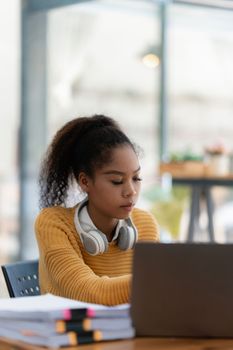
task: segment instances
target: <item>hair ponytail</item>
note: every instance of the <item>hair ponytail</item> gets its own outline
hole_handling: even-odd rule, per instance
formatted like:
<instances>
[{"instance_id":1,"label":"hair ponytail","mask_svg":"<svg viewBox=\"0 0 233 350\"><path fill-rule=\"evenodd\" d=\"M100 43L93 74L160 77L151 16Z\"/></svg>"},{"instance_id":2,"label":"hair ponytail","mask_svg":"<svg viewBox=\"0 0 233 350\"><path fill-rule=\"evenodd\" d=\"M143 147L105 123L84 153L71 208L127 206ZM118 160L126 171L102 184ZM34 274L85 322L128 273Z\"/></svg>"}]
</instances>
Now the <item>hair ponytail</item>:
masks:
<instances>
[{"instance_id":1,"label":"hair ponytail","mask_svg":"<svg viewBox=\"0 0 233 350\"><path fill-rule=\"evenodd\" d=\"M68 194L68 190L72 179L78 179L78 175L82 171L90 176L94 176L94 170L111 160L111 152L114 147L124 144L128 144L134 149L133 145L114 120L103 115L95 115L91 117L82 117L74 119L63 126L55 135L47 151L41 167L39 178L40 194L40 208L60 205L65 206Z\"/></svg>"}]
</instances>

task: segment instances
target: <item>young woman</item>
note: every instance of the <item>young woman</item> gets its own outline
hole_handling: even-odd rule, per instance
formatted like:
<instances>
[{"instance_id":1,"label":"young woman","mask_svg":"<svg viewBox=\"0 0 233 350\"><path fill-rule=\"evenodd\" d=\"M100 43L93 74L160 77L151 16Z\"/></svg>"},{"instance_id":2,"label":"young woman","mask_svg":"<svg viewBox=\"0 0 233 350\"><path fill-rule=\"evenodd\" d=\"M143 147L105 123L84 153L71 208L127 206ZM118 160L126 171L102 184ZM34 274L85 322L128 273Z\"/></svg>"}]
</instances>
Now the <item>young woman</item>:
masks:
<instances>
[{"instance_id":1,"label":"young woman","mask_svg":"<svg viewBox=\"0 0 233 350\"><path fill-rule=\"evenodd\" d=\"M35 222L35 230L40 253L39 266L40 285L42 293L48 292L54 294L83 301L108 305L126 303L130 301L131 271L133 248L137 240L158 241L158 230L154 217L145 211L134 208L137 201L141 186L140 167L137 153L133 144L113 119L102 115L97 115L90 117L76 118L65 125L57 132L48 150L41 169L40 178L40 201L42 209ZM75 182L86 195L85 199L73 207L67 207L66 202Z\"/></svg>"}]
</instances>

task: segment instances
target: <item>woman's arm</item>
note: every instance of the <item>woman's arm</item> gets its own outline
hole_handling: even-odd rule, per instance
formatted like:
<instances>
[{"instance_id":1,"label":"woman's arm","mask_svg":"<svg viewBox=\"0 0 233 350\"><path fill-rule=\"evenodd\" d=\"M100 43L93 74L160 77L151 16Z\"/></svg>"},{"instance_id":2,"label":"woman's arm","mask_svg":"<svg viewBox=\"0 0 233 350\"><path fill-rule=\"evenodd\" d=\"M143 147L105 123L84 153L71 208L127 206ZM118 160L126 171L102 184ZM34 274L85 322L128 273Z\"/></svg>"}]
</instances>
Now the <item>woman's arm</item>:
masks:
<instances>
[{"instance_id":1,"label":"woman's arm","mask_svg":"<svg viewBox=\"0 0 233 350\"><path fill-rule=\"evenodd\" d=\"M93 271L84 261L77 239L77 233L73 231L73 224L62 215L57 215L59 211L55 214L51 214L52 209L44 209L38 217L35 224L36 235L40 254L40 265L39 269L40 281L42 292L49 292L58 295L74 299L82 300L87 302L98 303L108 305L114 305L129 302L129 298L131 279L131 274L117 277L97 276Z\"/></svg>"}]
</instances>

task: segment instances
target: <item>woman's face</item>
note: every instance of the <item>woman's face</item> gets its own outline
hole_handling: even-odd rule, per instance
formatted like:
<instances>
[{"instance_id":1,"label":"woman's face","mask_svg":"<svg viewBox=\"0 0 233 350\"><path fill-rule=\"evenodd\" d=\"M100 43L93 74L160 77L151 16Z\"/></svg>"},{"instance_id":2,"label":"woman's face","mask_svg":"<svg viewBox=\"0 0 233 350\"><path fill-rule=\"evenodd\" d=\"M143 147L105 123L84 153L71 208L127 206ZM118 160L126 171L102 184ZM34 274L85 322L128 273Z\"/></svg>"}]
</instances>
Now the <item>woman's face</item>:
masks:
<instances>
[{"instance_id":1,"label":"woman's face","mask_svg":"<svg viewBox=\"0 0 233 350\"><path fill-rule=\"evenodd\" d=\"M86 185L83 189L87 192L89 200L88 209L92 218L124 219L128 217L137 201L139 195L141 184L141 179L139 174L140 168L138 158L133 149L129 146L120 146L112 150L112 161L101 168L96 170L93 179L86 177Z\"/></svg>"}]
</instances>

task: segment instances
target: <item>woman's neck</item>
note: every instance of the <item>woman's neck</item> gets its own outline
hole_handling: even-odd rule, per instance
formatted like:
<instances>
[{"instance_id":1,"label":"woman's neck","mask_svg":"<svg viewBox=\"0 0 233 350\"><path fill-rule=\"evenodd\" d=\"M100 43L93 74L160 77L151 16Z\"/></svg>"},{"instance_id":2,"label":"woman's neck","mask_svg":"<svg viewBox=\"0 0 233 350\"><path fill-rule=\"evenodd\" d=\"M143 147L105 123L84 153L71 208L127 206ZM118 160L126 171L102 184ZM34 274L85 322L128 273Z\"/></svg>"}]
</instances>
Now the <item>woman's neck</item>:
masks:
<instances>
[{"instance_id":1,"label":"woman's neck","mask_svg":"<svg viewBox=\"0 0 233 350\"><path fill-rule=\"evenodd\" d=\"M88 202L87 206L87 210L90 217L95 226L103 233L105 234L109 242L111 241L114 235L114 232L116 227L119 220L114 218L109 218L96 211Z\"/></svg>"}]
</instances>

